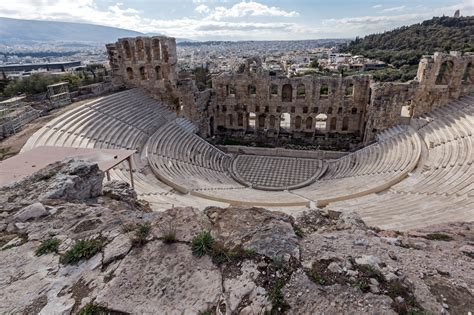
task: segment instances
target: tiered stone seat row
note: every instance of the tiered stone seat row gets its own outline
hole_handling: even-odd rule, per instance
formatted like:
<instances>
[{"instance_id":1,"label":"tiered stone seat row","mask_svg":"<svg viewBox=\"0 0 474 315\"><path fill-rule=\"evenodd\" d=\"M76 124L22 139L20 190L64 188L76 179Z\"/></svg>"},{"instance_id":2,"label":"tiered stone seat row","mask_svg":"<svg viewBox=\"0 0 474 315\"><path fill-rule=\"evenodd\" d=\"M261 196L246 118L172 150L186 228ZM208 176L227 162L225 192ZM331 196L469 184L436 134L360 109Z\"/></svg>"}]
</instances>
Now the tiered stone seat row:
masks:
<instances>
[{"instance_id":1,"label":"tiered stone seat row","mask_svg":"<svg viewBox=\"0 0 474 315\"><path fill-rule=\"evenodd\" d=\"M199 137L183 128L177 123L174 120L158 130L150 139L147 145L147 155L149 163L156 175L167 184L184 193L197 189L208 189L237 188L242 187L231 176L228 171L232 161L232 158Z\"/></svg>"}]
</instances>

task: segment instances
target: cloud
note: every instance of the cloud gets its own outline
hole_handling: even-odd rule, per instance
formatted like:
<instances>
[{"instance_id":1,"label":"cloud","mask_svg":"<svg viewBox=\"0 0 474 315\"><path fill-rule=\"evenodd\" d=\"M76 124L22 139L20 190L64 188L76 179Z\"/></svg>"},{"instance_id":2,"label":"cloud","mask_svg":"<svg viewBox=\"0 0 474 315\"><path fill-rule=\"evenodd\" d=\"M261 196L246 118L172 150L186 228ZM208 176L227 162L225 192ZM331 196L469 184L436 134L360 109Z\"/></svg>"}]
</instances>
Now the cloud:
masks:
<instances>
[{"instance_id":1,"label":"cloud","mask_svg":"<svg viewBox=\"0 0 474 315\"><path fill-rule=\"evenodd\" d=\"M215 20L220 20L226 18L240 18L248 16L253 16L286 17L298 17L299 13L295 11L286 11L277 7L270 7L266 5L256 2L252 1L247 2L243 1L236 4L229 8L226 8L222 6L216 7L213 12L208 17Z\"/></svg>"},{"instance_id":2,"label":"cloud","mask_svg":"<svg viewBox=\"0 0 474 315\"><path fill-rule=\"evenodd\" d=\"M377 9L381 8L384 6L382 4L378 4L373 6L372 7L372 8Z\"/></svg>"},{"instance_id":3,"label":"cloud","mask_svg":"<svg viewBox=\"0 0 474 315\"><path fill-rule=\"evenodd\" d=\"M401 6L400 6L388 8L381 10L381 12L398 12L403 11L406 7L407 6L403 5Z\"/></svg>"},{"instance_id":4,"label":"cloud","mask_svg":"<svg viewBox=\"0 0 474 315\"><path fill-rule=\"evenodd\" d=\"M204 4L202 4L198 6L195 9L195 11L202 14L207 13L209 13L210 10L208 6Z\"/></svg>"}]
</instances>

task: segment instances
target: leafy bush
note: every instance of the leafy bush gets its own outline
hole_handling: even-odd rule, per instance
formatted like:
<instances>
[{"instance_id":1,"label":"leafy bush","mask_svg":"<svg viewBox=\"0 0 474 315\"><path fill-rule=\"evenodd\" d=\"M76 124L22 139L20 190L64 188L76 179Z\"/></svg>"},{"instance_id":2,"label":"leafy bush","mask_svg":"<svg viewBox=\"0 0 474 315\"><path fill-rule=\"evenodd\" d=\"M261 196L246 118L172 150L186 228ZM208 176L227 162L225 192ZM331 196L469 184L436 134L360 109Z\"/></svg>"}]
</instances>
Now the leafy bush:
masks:
<instances>
[{"instance_id":1,"label":"leafy bush","mask_svg":"<svg viewBox=\"0 0 474 315\"><path fill-rule=\"evenodd\" d=\"M51 239L44 240L37 249L35 253L36 256L39 256L44 255L50 253L58 253L58 249L61 242L59 239L53 238L49 238Z\"/></svg>"},{"instance_id":2,"label":"leafy bush","mask_svg":"<svg viewBox=\"0 0 474 315\"><path fill-rule=\"evenodd\" d=\"M192 240L192 253L196 256L201 257L207 254L211 253L213 245L214 245L214 240L212 236L209 231L204 231L195 236Z\"/></svg>"},{"instance_id":3,"label":"leafy bush","mask_svg":"<svg viewBox=\"0 0 474 315\"><path fill-rule=\"evenodd\" d=\"M147 238L151 230L151 226L148 224L140 224L136 229L134 238L132 238L132 245L138 247L142 246L147 243Z\"/></svg>"},{"instance_id":4,"label":"leafy bush","mask_svg":"<svg viewBox=\"0 0 474 315\"><path fill-rule=\"evenodd\" d=\"M75 264L82 260L85 260L90 258L102 250L105 241L101 238L97 238L90 240L80 240L76 241L74 245L67 251L61 256L60 261L63 264Z\"/></svg>"}]
</instances>

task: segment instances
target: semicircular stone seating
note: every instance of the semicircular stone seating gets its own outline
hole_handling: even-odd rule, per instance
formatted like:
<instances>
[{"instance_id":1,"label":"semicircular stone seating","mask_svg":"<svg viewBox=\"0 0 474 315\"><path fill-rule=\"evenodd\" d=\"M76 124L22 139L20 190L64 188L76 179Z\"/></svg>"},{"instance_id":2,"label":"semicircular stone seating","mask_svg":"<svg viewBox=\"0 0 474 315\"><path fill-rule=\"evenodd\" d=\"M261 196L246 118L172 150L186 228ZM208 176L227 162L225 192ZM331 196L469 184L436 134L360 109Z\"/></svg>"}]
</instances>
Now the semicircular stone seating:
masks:
<instances>
[{"instance_id":1,"label":"semicircular stone seating","mask_svg":"<svg viewBox=\"0 0 474 315\"><path fill-rule=\"evenodd\" d=\"M416 169L408 178L393 186L387 191L358 198L334 203L330 205L332 209L344 211L358 211L368 224L388 229L394 229L405 230L422 227L426 225L456 221L474 221L474 149L474 96L468 96L437 109L429 114L414 120L412 125L420 127L418 131L423 140L423 150L421 159Z\"/></svg>"}]
</instances>

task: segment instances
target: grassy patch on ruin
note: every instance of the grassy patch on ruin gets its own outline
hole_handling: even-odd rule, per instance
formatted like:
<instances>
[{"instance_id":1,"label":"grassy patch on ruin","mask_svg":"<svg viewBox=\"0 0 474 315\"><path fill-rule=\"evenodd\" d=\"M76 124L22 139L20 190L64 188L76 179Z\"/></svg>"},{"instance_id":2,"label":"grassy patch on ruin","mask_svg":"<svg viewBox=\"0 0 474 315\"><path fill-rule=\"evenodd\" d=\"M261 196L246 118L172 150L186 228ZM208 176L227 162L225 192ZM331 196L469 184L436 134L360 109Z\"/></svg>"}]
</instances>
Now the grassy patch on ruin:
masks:
<instances>
[{"instance_id":1,"label":"grassy patch on ruin","mask_svg":"<svg viewBox=\"0 0 474 315\"><path fill-rule=\"evenodd\" d=\"M28 242L28 238L27 234L21 234L17 236L20 238L20 242L15 244L7 245L9 246L2 247L2 251L7 250L12 248L21 246Z\"/></svg>"},{"instance_id":2,"label":"grassy patch on ruin","mask_svg":"<svg viewBox=\"0 0 474 315\"><path fill-rule=\"evenodd\" d=\"M162 229L162 237L160 238L165 244L169 244L177 242L176 228L170 223L166 226L166 227Z\"/></svg>"},{"instance_id":3,"label":"grassy patch on ruin","mask_svg":"<svg viewBox=\"0 0 474 315\"><path fill-rule=\"evenodd\" d=\"M196 257L201 257L207 254L211 253L211 251L215 241L209 231L203 231L197 235L192 239L191 246L192 251L193 255L198 256Z\"/></svg>"},{"instance_id":4,"label":"grassy patch on ruin","mask_svg":"<svg viewBox=\"0 0 474 315\"><path fill-rule=\"evenodd\" d=\"M35 254L37 256L41 256L50 253L58 253L58 249L61 242L59 239L53 238L51 238L46 240L42 241L38 248L36 249Z\"/></svg>"},{"instance_id":5,"label":"grassy patch on ruin","mask_svg":"<svg viewBox=\"0 0 474 315\"><path fill-rule=\"evenodd\" d=\"M285 285L285 281L283 279L279 279L274 282L270 288L267 293L268 298L272 304L272 308L270 312L270 314L281 314L285 312L289 307L287 303L285 302L283 292L282 294L282 289L283 289Z\"/></svg>"},{"instance_id":6,"label":"grassy patch on ruin","mask_svg":"<svg viewBox=\"0 0 474 315\"><path fill-rule=\"evenodd\" d=\"M429 240L444 241L452 241L453 239L451 236L443 233L430 233L423 237Z\"/></svg>"},{"instance_id":7,"label":"grassy patch on ruin","mask_svg":"<svg viewBox=\"0 0 474 315\"><path fill-rule=\"evenodd\" d=\"M117 311L113 311L92 302L87 304L79 310L77 314L80 315L123 315L128 313L121 312Z\"/></svg>"},{"instance_id":8,"label":"grassy patch on ruin","mask_svg":"<svg viewBox=\"0 0 474 315\"><path fill-rule=\"evenodd\" d=\"M104 245L104 240L100 237L95 239L89 240L80 240L76 241L74 245L60 257L60 262L65 265L72 264L76 264L82 260L86 260L92 257L96 254L101 251Z\"/></svg>"},{"instance_id":9,"label":"grassy patch on ruin","mask_svg":"<svg viewBox=\"0 0 474 315\"><path fill-rule=\"evenodd\" d=\"M147 243L147 239L149 235L151 230L151 226L148 224L140 224L136 229L133 238L131 239L132 245L132 246L137 247L141 247Z\"/></svg>"}]
</instances>

